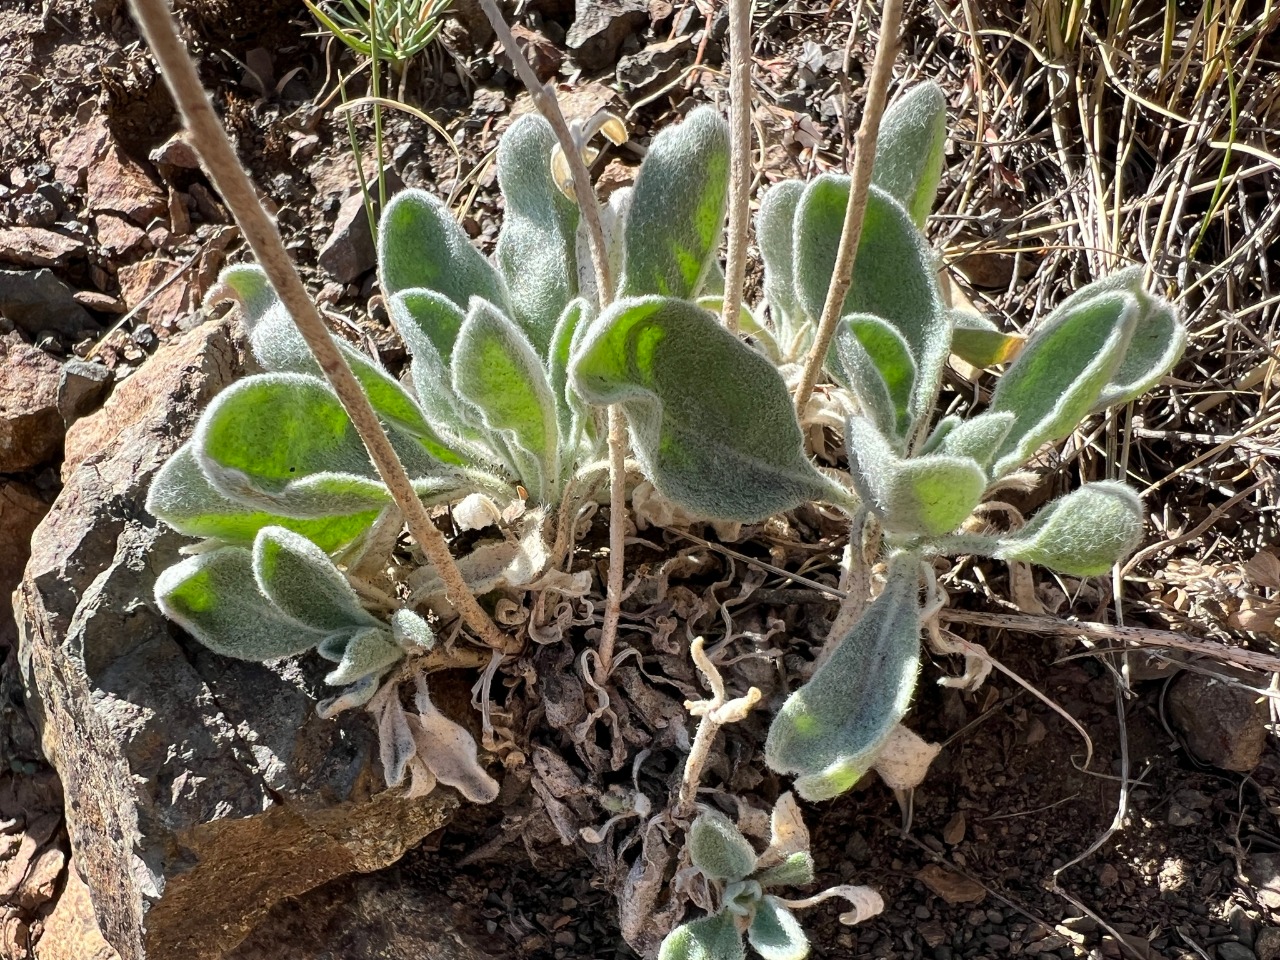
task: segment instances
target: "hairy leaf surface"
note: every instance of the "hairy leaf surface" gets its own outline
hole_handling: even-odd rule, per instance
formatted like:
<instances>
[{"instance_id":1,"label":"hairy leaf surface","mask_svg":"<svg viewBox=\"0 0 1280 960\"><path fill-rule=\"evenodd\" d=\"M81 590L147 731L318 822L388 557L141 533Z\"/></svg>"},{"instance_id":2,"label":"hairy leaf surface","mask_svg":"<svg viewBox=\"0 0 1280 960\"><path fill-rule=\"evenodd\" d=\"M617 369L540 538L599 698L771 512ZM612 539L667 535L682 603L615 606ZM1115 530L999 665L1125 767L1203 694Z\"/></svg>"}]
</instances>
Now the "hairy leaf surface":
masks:
<instances>
[{"instance_id":1,"label":"hairy leaf surface","mask_svg":"<svg viewBox=\"0 0 1280 960\"><path fill-rule=\"evenodd\" d=\"M857 314L843 318L840 326L847 333L836 341L837 354L848 381L865 415L872 419L885 437L893 438L895 447L902 452L912 426L912 400L916 371L909 344L893 326L873 315Z\"/></svg>"},{"instance_id":2,"label":"hairy leaf surface","mask_svg":"<svg viewBox=\"0 0 1280 960\"><path fill-rule=\"evenodd\" d=\"M665 497L696 516L753 523L812 499L834 498L841 503L849 498L816 470L807 458L789 392L774 365L724 329L715 316L685 301L653 297L618 301L593 322L572 364L571 377L577 390L590 404L622 404L629 422L633 449L649 478Z\"/></svg>"},{"instance_id":3,"label":"hairy leaf surface","mask_svg":"<svg viewBox=\"0 0 1280 960\"><path fill-rule=\"evenodd\" d=\"M747 932L747 938L752 947L766 960L802 960L809 955L809 940L794 915L777 897L765 896L760 899Z\"/></svg>"},{"instance_id":4,"label":"hairy leaf surface","mask_svg":"<svg viewBox=\"0 0 1280 960\"><path fill-rule=\"evenodd\" d=\"M550 158L557 139L549 123L539 114L528 114L516 120L499 141L496 165L499 185L505 201L505 210L494 258L510 292L514 316L541 357L547 357L555 327L567 304L577 295L576 239L580 213L575 203L561 192L551 175Z\"/></svg>"},{"instance_id":5,"label":"hairy leaf surface","mask_svg":"<svg viewBox=\"0 0 1280 960\"><path fill-rule=\"evenodd\" d=\"M872 183L889 193L907 209L916 225L923 228L936 196L943 168L946 133L946 100L941 88L933 81L925 81L896 96L885 111L881 121L873 170Z\"/></svg>"},{"instance_id":6,"label":"hairy leaf surface","mask_svg":"<svg viewBox=\"0 0 1280 960\"><path fill-rule=\"evenodd\" d=\"M1114 564L1131 552L1141 539L1143 531L1143 506L1137 494L1124 483L1101 481L1087 484L1042 508L1023 528L1011 536L1002 538L994 555L1001 559L1034 563L1071 576L1096 576L1106 574Z\"/></svg>"},{"instance_id":7,"label":"hairy leaf surface","mask_svg":"<svg viewBox=\"0 0 1280 960\"><path fill-rule=\"evenodd\" d=\"M504 436L522 480L539 501L554 502L558 485L558 426L555 401L542 363L520 328L486 302L476 300L467 316L456 343L452 372L454 392L477 409L486 428Z\"/></svg>"},{"instance_id":8,"label":"hairy leaf surface","mask_svg":"<svg viewBox=\"0 0 1280 960\"><path fill-rule=\"evenodd\" d=\"M793 692L772 722L766 744L766 761L775 772L797 775L796 791L809 801L831 798L850 789L871 766L879 749L909 707L919 666L921 624L918 600L918 557L908 552L891 557L884 590L807 684Z\"/></svg>"},{"instance_id":9,"label":"hairy leaf surface","mask_svg":"<svg viewBox=\"0 0 1280 960\"><path fill-rule=\"evenodd\" d=\"M906 459L899 458L872 424L863 417L849 419L847 430L850 472L860 497L879 517L886 532L907 535L939 536L956 529L979 503L987 485L986 473L978 464L970 458L932 454Z\"/></svg>"},{"instance_id":10,"label":"hairy leaf surface","mask_svg":"<svg viewBox=\"0 0 1280 960\"><path fill-rule=\"evenodd\" d=\"M390 633L385 627L377 626L351 631L338 665L324 678L327 684L335 686L353 683L372 675L380 675L404 656L404 650L394 642Z\"/></svg>"},{"instance_id":11,"label":"hairy leaf surface","mask_svg":"<svg viewBox=\"0 0 1280 960\"><path fill-rule=\"evenodd\" d=\"M314 646L324 635L287 616L260 592L256 584L250 550L240 547L224 547L188 558L162 572L156 581L155 594L157 602L164 614L215 653L242 660L265 661L300 653Z\"/></svg>"},{"instance_id":12,"label":"hairy leaf surface","mask_svg":"<svg viewBox=\"0 0 1280 960\"><path fill-rule=\"evenodd\" d=\"M363 608L352 587L326 554L304 537L280 527L267 527L259 532L253 546L254 574L259 590L287 615L317 631L330 632L356 628L381 627L381 623Z\"/></svg>"},{"instance_id":13,"label":"hairy leaf surface","mask_svg":"<svg viewBox=\"0 0 1280 960\"><path fill-rule=\"evenodd\" d=\"M627 297L656 294L685 299L695 296L719 248L725 218L730 160L728 127L711 106L694 110L682 123L665 129L653 139L636 179L624 229L624 274L620 292Z\"/></svg>"},{"instance_id":14,"label":"hairy leaf surface","mask_svg":"<svg viewBox=\"0 0 1280 960\"><path fill-rule=\"evenodd\" d=\"M807 320L796 297L793 254L793 229L797 207L805 185L801 180L785 180L774 185L764 194L757 217L756 230L764 266L764 295L769 305L780 347L787 350L799 327Z\"/></svg>"},{"instance_id":15,"label":"hairy leaf surface","mask_svg":"<svg viewBox=\"0 0 1280 960\"><path fill-rule=\"evenodd\" d=\"M742 934L738 931L734 915L726 909L715 914L678 926L663 940L659 952L659 960L745 960L746 952Z\"/></svg>"},{"instance_id":16,"label":"hairy leaf surface","mask_svg":"<svg viewBox=\"0 0 1280 960\"><path fill-rule=\"evenodd\" d=\"M509 302L503 282L497 271L470 242L464 231L441 201L422 190L408 189L399 193L389 201L379 224L378 251L382 290L386 296L412 288L424 288L441 293L463 310L468 309L472 297L480 297L507 311Z\"/></svg>"},{"instance_id":17,"label":"hairy leaf surface","mask_svg":"<svg viewBox=\"0 0 1280 960\"><path fill-rule=\"evenodd\" d=\"M692 863L706 876L712 879L733 881L743 879L754 870L757 858L755 850L738 829L725 815L712 808L707 808L699 814L689 829L689 853Z\"/></svg>"},{"instance_id":18,"label":"hairy leaf surface","mask_svg":"<svg viewBox=\"0 0 1280 960\"><path fill-rule=\"evenodd\" d=\"M291 518L257 509L226 497L212 485L201 469L193 445L189 442L182 445L158 471L148 491L146 511L186 536L217 539L229 543L250 544L260 529L267 526L281 526L305 536L326 551L333 550L356 539L377 518L377 509L350 514L338 514L307 519Z\"/></svg>"},{"instance_id":19,"label":"hairy leaf surface","mask_svg":"<svg viewBox=\"0 0 1280 960\"><path fill-rule=\"evenodd\" d=\"M1119 365L1140 311L1136 298L1124 293L1109 293L1058 308L1030 338L1019 357L1001 377L991 398L990 412L1014 414L1014 423L993 459L993 475L999 477L1024 464L1041 445L1066 437L1090 411Z\"/></svg>"}]
</instances>

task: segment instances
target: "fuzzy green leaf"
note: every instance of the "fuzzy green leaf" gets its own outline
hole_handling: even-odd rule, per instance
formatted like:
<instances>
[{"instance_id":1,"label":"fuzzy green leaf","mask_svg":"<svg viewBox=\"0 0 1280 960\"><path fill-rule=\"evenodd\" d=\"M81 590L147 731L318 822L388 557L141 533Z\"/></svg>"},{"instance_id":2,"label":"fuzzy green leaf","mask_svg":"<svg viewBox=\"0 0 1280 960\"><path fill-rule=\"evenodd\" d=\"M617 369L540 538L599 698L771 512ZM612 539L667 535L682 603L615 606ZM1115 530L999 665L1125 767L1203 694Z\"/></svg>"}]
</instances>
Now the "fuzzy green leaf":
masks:
<instances>
[{"instance_id":1,"label":"fuzzy green leaf","mask_svg":"<svg viewBox=\"0 0 1280 960\"><path fill-rule=\"evenodd\" d=\"M681 124L665 129L654 138L637 176L624 229L624 273L620 291L624 297L654 294L691 299L697 292L719 248L726 209L730 160L728 127L711 106L695 109Z\"/></svg>"},{"instance_id":2,"label":"fuzzy green leaf","mask_svg":"<svg viewBox=\"0 0 1280 960\"><path fill-rule=\"evenodd\" d=\"M916 372L909 345L896 329L877 317L866 314L856 314L843 319L840 326L848 334L838 339L836 346L841 365L865 415L872 419L883 435L894 439L896 447L901 450L907 441L911 425L911 405Z\"/></svg>"},{"instance_id":3,"label":"fuzzy green leaf","mask_svg":"<svg viewBox=\"0 0 1280 960\"><path fill-rule=\"evenodd\" d=\"M1023 528L1011 536L1002 538L994 554L997 558L1037 564L1071 576L1094 576L1106 574L1115 563L1130 553L1141 539L1143 531L1143 506L1137 494L1123 483L1103 481L1087 484L1042 508Z\"/></svg>"},{"instance_id":4,"label":"fuzzy green leaf","mask_svg":"<svg viewBox=\"0 0 1280 960\"><path fill-rule=\"evenodd\" d=\"M871 182L889 193L907 209L916 225L923 227L932 208L942 174L946 133L946 102L941 87L927 80L896 96L885 111L881 121Z\"/></svg>"},{"instance_id":5,"label":"fuzzy green leaf","mask_svg":"<svg viewBox=\"0 0 1280 960\"><path fill-rule=\"evenodd\" d=\"M850 789L872 764L880 748L908 708L919 668L921 622L918 601L918 556L906 552L890 558L886 587L827 660L818 667L810 681L791 694L770 726L765 748L766 762L777 773L797 775L796 791L809 801L831 798Z\"/></svg>"},{"instance_id":6,"label":"fuzzy green leaf","mask_svg":"<svg viewBox=\"0 0 1280 960\"><path fill-rule=\"evenodd\" d=\"M234 287L241 299L241 312L249 329L251 350L264 369L270 372L307 374L321 379L322 372L299 331L270 285L260 267L251 265L227 268L220 281ZM333 337L334 343L346 359L374 409L384 421L416 437L434 457L446 463L460 463L460 457L427 421L418 405L405 389L380 366L358 350Z\"/></svg>"},{"instance_id":7,"label":"fuzzy green leaf","mask_svg":"<svg viewBox=\"0 0 1280 960\"><path fill-rule=\"evenodd\" d=\"M872 424L864 418L854 416L847 424L847 445L851 475L859 495L867 506L879 516L886 532L903 535L940 536L956 529L979 503L987 485L986 474L979 464L968 458L935 454L906 459L899 458Z\"/></svg>"},{"instance_id":8,"label":"fuzzy green leaf","mask_svg":"<svg viewBox=\"0 0 1280 960\"><path fill-rule=\"evenodd\" d=\"M950 457L959 457L973 460L985 469L1013 426L1014 416L1010 413L988 413L965 420L955 417L948 417L939 422L933 433L921 450L921 454L937 454Z\"/></svg>"},{"instance_id":9,"label":"fuzzy green leaf","mask_svg":"<svg viewBox=\"0 0 1280 960\"><path fill-rule=\"evenodd\" d=\"M713 315L684 300L650 297L617 301L592 323L571 368L571 379L580 396L595 405L622 404L628 418L633 449L648 478L665 497L696 516L753 523L812 499L849 499L808 461L789 392L774 365L723 328Z\"/></svg>"},{"instance_id":10,"label":"fuzzy green leaf","mask_svg":"<svg viewBox=\"0 0 1280 960\"><path fill-rule=\"evenodd\" d=\"M363 512L383 506L389 499L359 437L335 395L318 379L300 374L267 374L246 378L223 391L206 410L198 423L192 443L202 470L219 493L247 505L295 517L319 517ZM420 493L456 488L461 482L448 474L416 441L406 442L403 436L395 445L411 476L424 479Z\"/></svg>"},{"instance_id":11,"label":"fuzzy green leaf","mask_svg":"<svg viewBox=\"0 0 1280 960\"><path fill-rule=\"evenodd\" d=\"M382 625L357 630L350 633L338 666L325 677L325 682L333 687L357 682L368 676L381 674L403 657L405 650L394 642L390 633Z\"/></svg>"},{"instance_id":12,"label":"fuzzy green leaf","mask_svg":"<svg viewBox=\"0 0 1280 960\"><path fill-rule=\"evenodd\" d=\"M251 543L259 530L266 526L281 526L301 534L314 542L323 550L333 550L354 540L376 519L379 510L373 509L353 514L325 516L308 519L295 519L255 509L223 496L209 481L201 469L193 447L189 441L180 447L156 474L147 493L146 511L186 536L217 539L229 543Z\"/></svg>"},{"instance_id":13,"label":"fuzzy green leaf","mask_svg":"<svg viewBox=\"0 0 1280 960\"><path fill-rule=\"evenodd\" d=\"M1066 437L1089 412L1120 364L1140 311L1137 299L1125 293L1108 293L1058 308L1031 337L1018 358L1001 377L991 399L990 412L1012 412L1015 419L1010 431L993 458L993 475L999 477L1023 465L1042 445Z\"/></svg>"},{"instance_id":14,"label":"fuzzy green leaf","mask_svg":"<svg viewBox=\"0 0 1280 960\"><path fill-rule=\"evenodd\" d=\"M521 478L538 502L556 501L559 475L558 425L555 401L542 363L520 328L485 301L474 301L455 344L452 378L454 392L477 409L485 428L504 437Z\"/></svg>"},{"instance_id":15,"label":"fuzzy green leaf","mask_svg":"<svg viewBox=\"0 0 1280 960\"><path fill-rule=\"evenodd\" d=\"M770 309L780 347L787 350L801 325L807 321L796 299L793 254L793 226L797 207L805 185L801 180L786 180L773 185L762 198L756 224L756 232L764 266L763 290Z\"/></svg>"},{"instance_id":16,"label":"fuzzy green leaf","mask_svg":"<svg viewBox=\"0 0 1280 960\"><path fill-rule=\"evenodd\" d=\"M390 621L394 641L404 650L431 650L437 641L435 635L424 619L410 609L403 608L392 613Z\"/></svg>"},{"instance_id":17,"label":"fuzzy green leaf","mask_svg":"<svg viewBox=\"0 0 1280 960\"><path fill-rule=\"evenodd\" d=\"M368 627L381 627L380 622L364 610L351 586L326 554L304 537L280 527L265 527L257 534L253 549L254 575L260 591L287 615L317 631L328 632Z\"/></svg>"},{"instance_id":18,"label":"fuzzy green leaf","mask_svg":"<svg viewBox=\"0 0 1280 960\"><path fill-rule=\"evenodd\" d=\"M815 875L813 857L808 851L797 851L790 854L781 862L758 873L755 878L762 888L789 886L803 886L812 882Z\"/></svg>"},{"instance_id":19,"label":"fuzzy green leaf","mask_svg":"<svg viewBox=\"0 0 1280 960\"><path fill-rule=\"evenodd\" d=\"M498 181L506 206L494 258L510 292L514 316L541 357L547 357L555 327L567 304L577 295L576 239L579 220L578 206L561 192L551 174L551 152L558 141L549 123L538 114L528 114L515 121L499 141L496 164Z\"/></svg>"},{"instance_id":20,"label":"fuzzy green leaf","mask_svg":"<svg viewBox=\"0 0 1280 960\"><path fill-rule=\"evenodd\" d=\"M746 952L742 934L738 931L734 915L725 909L715 914L677 927L663 940L658 953L659 960L745 960Z\"/></svg>"},{"instance_id":21,"label":"fuzzy green leaf","mask_svg":"<svg viewBox=\"0 0 1280 960\"><path fill-rule=\"evenodd\" d=\"M984 368L1008 362L1016 358L1025 343L1025 338L1020 335L1003 333L995 324L982 315L966 310L949 310L953 325L951 349L954 355L974 366Z\"/></svg>"},{"instance_id":22,"label":"fuzzy green leaf","mask_svg":"<svg viewBox=\"0 0 1280 960\"><path fill-rule=\"evenodd\" d=\"M950 347L950 320L944 310L934 266L934 257L904 208L885 192L874 186L869 189L867 208L850 287L840 314L872 314L893 326L907 344L916 367L916 378L909 413L913 426L930 414ZM850 187L850 178L826 173L807 184L797 207L793 240L796 292L800 307L811 317L821 316L838 249ZM838 348L834 347L827 366L846 383L848 374L841 368ZM847 330L839 330L838 339L853 335Z\"/></svg>"},{"instance_id":23,"label":"fuzzy green leaf","mask_svg":"<svg viewBox=\"0 0 1280 960\"><path fill-rule=\"evenodd\" d=\"M747 932L747 938L752 947L766 960L802 960L809 955L809 941L792 912L775 897L765 896L760 900Z\"/></svg>"},{"instance_id":24,"label":"fuzzy green leaf","mask_svg":"<svg viewBox=\"0 0 1280 960\"><path fill-rule=\"evenodd\" d=\"M378 248L381 285L386 296L412 288L424 288L441 293L465 311L473 297L480 297L506 311L509 300L500 275L473 245L443 203L423 190L409 189L399 193L388 203L379 224Z\"/></svg>"},{"instance_id":25,"label":"fuzzy green leaf","mask_svg":"<svg viewBox=\"0 0 1280 960\"><path fill-rule=\"evenodd\" d=\"M1137 299L1139 314L1134 323L1133 334L1119 366L1094 405L1093 413L1134 399L1150 390L1173 367L1185 348L1187 331L1175 308L1163 298L1147 293L1142 287L1143 267L1131 267L1095 281L1082 288L1066 300L1059 309L1072 309L1100 295L1112 292L1126 292Z\"/></svg>"},{"instance_id":26,"label":"fuzzy green leaf","mask_svg":"<svg viewBox=\"0 0 1280 960\"><path fill-rule=\"evenodd\" d=\"M256 584L250 550L240 547L225 547L191 557L163 571L156 580L155 597L162 612L204 645L220 655L251 661L266 661L300 653L314 646L324 635L287 616L260 592Z\"/></svg>"},{"instance_id":27,"label":"fuzzy green leaf","mask_svg":"<svg viewBox=\"0 0 1280 960\"><path fill-rule=\"evenodd\" d=\"M577 299L569 304L557 322L548 357L548 381L555 399L561 443L566 451L571 449L578 432L577 425L584 413L583 406L576 394L569 389L568 372L574 345L579 342L588 325L589 307L585 300Z\"/></svg>"},{"instance_id":28,"label":"fuzzy green leaf","mask_svg":"<svg viewBox=\"0 0 1280 960\"><path fill-rule=\"evenodd\" d=\"M709 807L701 812L689 829L689 855L694 866L708 878L724 881L736 881L746 877L754 870L757 858L755 850L738 829L725 815Z\"/></svg>"}]
</instances>

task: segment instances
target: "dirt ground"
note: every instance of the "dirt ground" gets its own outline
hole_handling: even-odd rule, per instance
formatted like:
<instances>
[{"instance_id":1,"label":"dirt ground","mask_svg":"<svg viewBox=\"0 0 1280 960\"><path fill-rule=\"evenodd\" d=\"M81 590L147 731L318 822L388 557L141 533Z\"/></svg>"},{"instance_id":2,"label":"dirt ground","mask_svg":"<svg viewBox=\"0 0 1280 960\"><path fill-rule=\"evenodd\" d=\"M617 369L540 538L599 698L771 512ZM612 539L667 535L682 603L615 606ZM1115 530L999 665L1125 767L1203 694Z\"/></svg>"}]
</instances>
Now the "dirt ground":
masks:
<instances>
[{"instance_id":1,"label":"dirt ground","mask_svg":"<svg viewBox=\"0 0 1280 960\"><path fill-rule=\"evenodd\" d=\"M910 1L897 80L933 77L947 90L953 125L942 198L929 230L960 287L1010 329L1023 329L1088 277L1143 259L1182 308L1193 333L1186 359L1153 395L1092 423L1042 464L1045 478L1025 506L1081 480L1120 476L1145 492L1151 519L1146 545L1122 583L1076 582L966 562L942 571L955 608L1175 630L1205 644L1198 652L1124 653L1121 645L952 623L1026 683L999 671L974 695L938 686L957 663L927 661L910 726L945 747L907 812L878 781L807 812L821 886L867 882L884 893L886 912L856 928L841 927L831 902L803 916L818 958L1156 957L1272 960L1280 955L1280 881L1269 887L1271 855L1280 855L1280 757L1271 738L1247 770L1224 770L1220 760L1275 717L1263 706L1233 718L1213 713L1270 678L1234 674L1226 695L1177 689L1226 661L1225 648L1280 655L1280 560L1276 560L1276 329L1280 316L1280 13L1270 1L1168 5L1147 0L1102 4ZM92 354L121 380L173 333L187 328L218 267L248 255L202 173L176 152L155 153L177 129L171 107L120 0L10 0L0 12L0 269L48 265L77 292L93 322L82 330L37 332L31 339L58 362ZM316 265L354 183L355 166L334 78L355 62L317 34L300 3L189 0L179 8L209 89L318 297L393 368L405 355L384 320L364 310L374 284L367 268L344 280ZM387 873L398 883L468 903L478 931L501 955L553 959L627 957L608 884L580 847L561 844L526 776L511 773L495 808L472 808ZM760 184L840 168L878 25L872 4L758 3L755 72ZM386 115L385 148L395 178L448 197L481 247L494 241L501 217L491 160L498 134L528 102L466 5L437 45L414 65L400 91L453 139L400 112ZM623 115L639 144L700 101L724 102L722 5L651 0L603 63L580 71L569 57L559 64L560 93L575 116L605 105ZM15 803L57 814L57 797L21 709L11 661L0 707L1 790ZM813 597L746 601L734 613L754 625L778 618L805 649L833 611ZM553 75L575 12L552 0L521 5L530 43ZM722 601L735 596L748 567L709 547L679 587ZM38 947L39 922L66 887L63 856L41 901L9 907L4 951ZM1227 726L1218 759L1191 748L1179 709ZM950 371L947 400L959 408L993 383L969 370ZM623 147L596 167L605 186L627 180L639 155ZM818 543L805 575L833 573L839 546L814 522ZM56 463L19 478L46 499L57 491ZM712 771L728 779L734 750L758 747L764 728L749 730ZM554 730L534 743L587 768ZM374 168L368 111L355 122L368 171ZM712 642L726 627L709 613L692 624ZM759 776L744 788L771 797L786 786ZM765 560L769 545L758 540L732 548ZM770 575L755 585L766 592L794 586ZM119 168L109 185L93 172L108 160Z\"/></svg>"}]
</instances>

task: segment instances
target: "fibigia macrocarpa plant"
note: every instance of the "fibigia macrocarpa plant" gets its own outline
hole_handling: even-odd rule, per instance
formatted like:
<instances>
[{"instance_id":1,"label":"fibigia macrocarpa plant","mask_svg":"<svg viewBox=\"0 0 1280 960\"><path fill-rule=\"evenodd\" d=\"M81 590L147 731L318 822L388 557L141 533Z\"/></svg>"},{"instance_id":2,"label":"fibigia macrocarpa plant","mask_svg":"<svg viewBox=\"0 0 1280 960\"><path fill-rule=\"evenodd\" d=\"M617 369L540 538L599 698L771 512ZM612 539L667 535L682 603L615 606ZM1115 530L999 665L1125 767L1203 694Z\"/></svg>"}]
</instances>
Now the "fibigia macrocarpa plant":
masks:
<instances>
[{"instance_id":1,"label":"fibigia macrocarpa plant","mask_svg":"<svg viewBox=\"0 0 1280 960\"><path fill-rule=\"evenodd\" d=\"M1141 395L1174 365L1186 335L1171 305L1144 290L1139 269L1125 270L1071 295L1024 340L946 302L923 230L942 172L946 104L938 87L925 82L902 94L883 117L852 274L827 356L802 371L828 312L853 184L836 174L772 185L761 200L756 233L764 264L764 301L728 329L716 314L726 299L719 259L731 172L728 125L706 106L654 137L635 181L600 210L605 255L593 267L589 226L554 128L539 116L518 119L500 140L496 166L506 214L492 260L475 248L440 200L412 189L390 200L377 228L381 298L412 359L403 382L350 346L340 349L424 505L450 506L460 531L499 525L505 534L457 559L466 587L534 636L526 591L581 597L591 590L591 571L563 569L579 507L595 495L607 468L605 407L624 414L633 469L676 522L759 524L816 500L847 515L853 532L844 560L848 597L807 680L781 702L729 699L699 640L694 653L716 693L694 711L703 721L668 819L686 825L714 731L757 707L773 712L763 759L808 801L840 795L873 768L899 792L917 784L935 749L901 726L918 680L922 632L949 653L933 616L940 602L928 561L938 555L979 554L1082 576L1100 575L1136 544L1143 523L1136 494L1115 482L1088 483L1022 522L999 492L1026 480L1025 464L1091 414ZM325 680L341 690L319 707L325 716L362 704L378 717L386 782L423 793L442 781L478 803L498 794L469 732L432 705L421 663L445 650L430 624L452 617L444 573L397 554L403 520L348 414L262 270L244 265L225 271L215 297L236 301L260 372L224 390L154 482L147 507L158 519L202 542L157 581L157 601L170 617L219 654L261 661L315 650L335 665ZM687 861L704 880L706 917L672 929L661 956L721 960L743 956L747 942L768 960L804 957L808 944L792 912L824 896L786 900L776 890L814 879L797 803L786 793L774 807L774 841L760 855L724 815L706 806L687 829ZM967 418L937 417L943 372L952 355L984 368L1008 363L985 409ZM806 428L839 423L848 471L817 468L805 446ZM573 128L571 148L584 157L595 132L622 140L622 122L606 116ZM797 414L794 389L821 364L831 382ZM880 908L867 888L835 888L855 901L850 923ZM598 712L607 713L610 657L599 653ZM399 683L416 680L415 714L401 706ZM494 650L484 690L505 651Z\"/></svg>"}]
</instances>

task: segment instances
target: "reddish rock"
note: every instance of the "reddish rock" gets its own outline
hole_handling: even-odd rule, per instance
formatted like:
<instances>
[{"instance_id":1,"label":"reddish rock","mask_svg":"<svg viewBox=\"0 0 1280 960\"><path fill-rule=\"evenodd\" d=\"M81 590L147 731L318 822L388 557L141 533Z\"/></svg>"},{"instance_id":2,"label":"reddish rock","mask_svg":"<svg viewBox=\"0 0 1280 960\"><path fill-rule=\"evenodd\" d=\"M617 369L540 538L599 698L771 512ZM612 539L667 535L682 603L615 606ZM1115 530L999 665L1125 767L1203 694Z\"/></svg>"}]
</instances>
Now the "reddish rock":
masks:
<instances>
[{"instance_id":1,"label":"reddish rock","mask_svg":"<svg viewBox=\"0 0 1280 960\"><path fill-rule=\"evenodd\" d=\"M86 249L85 240L42 228L13 226L15 227L0 227L0 261L22 266L35 267L65 266L69 260L84 256Z\"/></svg>"},{"instance_id":2,"label":"reddish rock","mask_svg":"<svg viewBox=\"0 0 1280 960\"><path fill-rule=\"evenodd\" d=\"M86 197L89 207L96 212L117 212L143 227L153 218L164 212L167 206L166 197L160 187L143 167L123 153L117 145L109 144L100 159L88 168L86 182Z\"/></svg>"},{"instance_id":3,"label":"reddish rock","mask_svg":"<svg viewBox=\"0 0 1280 960\"><path fill-rule=\"evenodd\" d=\"M182 269L181 263L156 257L120 267L117 275L122 298L129 310L138 310L136 317L138 322L148 322L157 327L174 327L199 305L199 295L190 288L189 277L173 275Z\"/></svg>"},{"instance_id":4,"label":"reddish rock","mask_svg":"<svg viewBox=\"0 0 1280 960\"><path fill-rule=\"evenodd\" d=\"M84 187L88 171L105 153L110 137L104 116L95 111L92 120L82 125L77 125L71 134L54 148L53 153L56 163L55 176L61 182L79 190Z\"/></svg>"},{"instance_id":5,"label":"reddish rock","mask_svg":"<svg viewBox=\"0 0 1280 960\"><path fill-rule=\"evenodd\" d=\"M17 332L0 337L0 474L24 472L51 461L61 449L65 430L57 404L60 365L56 359L23 341Z\"/></svg>"},{"instance_id":6,"label":"reddish rock","mask_svg":"<svg viewBox=\"0 0 1280 960\"><path fill-rule=\"evenodd\" d=\"M340 207L332 233L317 257L317 261L327 274L344 284L353 282L376 265L376 250L363 195L357 192L346 199Z\"/></svg>"},{"instance_id":7,"label":"reddish rock","mask_svg":"<svg viewBox=\"0 0 1280 960\"><path fill-rule=\"evenodd\" d=\"M164 174L170 173L175 170L199 170L200 166L198 155L192 146L184 138L179 132L149 154L150 161Z\"/></svg>"},{"instance_id":8,"label":"reddish rock","mask_svg":"<svg viewBox=\"0 0 1280 960\"><path fill-rule=\"evenodd\" d=\"M145 514L146 491L159 468L184 440L213 396L244 371L244 356L222 322L172 340L118 387L102 410L73 427L72 467L57 501L34 535L32 556L15 598L19 631L18 652L31 709L64 789L72 856L81 871L106 941L126 960L218 960L245 938L275 905L349 873L379 871L446 822L459 801L449 790L412 800L381 787L376 731L364 713L324 722L314 712L326 666L316 655L263 664L220 658L185 635L150 603L158 573L177 561L187 541Z\"/></svg>"},{"instance_id":9,"label":"reddish rock","mask_svg":"<svg viewBox=\"0 0 1280 960\"><path fill-rule=\"evenodd\" d=\"M105 940L99 928L88 889L73 862L67 873L66 884L51 913L44 919L42 932L35 944L34 960L119 960L119 956Z\"/></svg>"},{"instance_id":10,"label":"reddish rock","mask_svg":"<svg viewBox=\"0 0 1280 960\"><path fill-rule=\"evenodd\" d=\"M119 214L104 212L96 215L94 219L98 244L102 251L110 257L118 257L125 256L149 245L148 234Z\"/></svg>"},{"instance_id":11,"label":"reddish rock","mask_svg":"<svg viewBox=\"0 0 1280 960\"><path fill-rule=\"evenodd\" d=\"M36 527L48 511L51 499L44 498L36 488L17 480L1 479L0 484L0 544L6 545L0 552L0 597L6 598L0 605L0 651L10 645L16 636L12 610L8 600L21 580L23 569L30 554L31 537Z\"/></svg>"}]
</instances>

